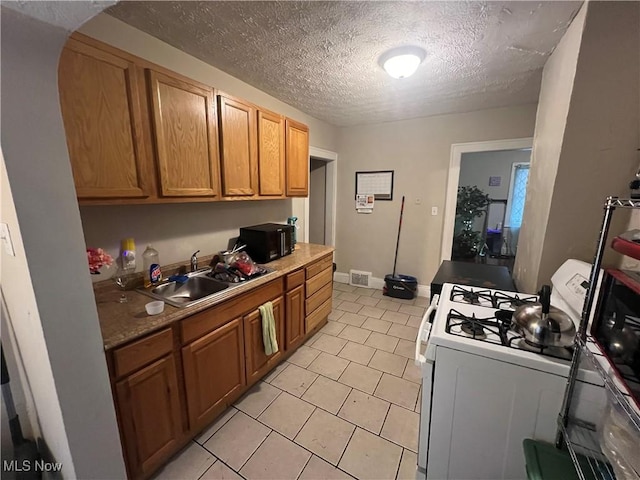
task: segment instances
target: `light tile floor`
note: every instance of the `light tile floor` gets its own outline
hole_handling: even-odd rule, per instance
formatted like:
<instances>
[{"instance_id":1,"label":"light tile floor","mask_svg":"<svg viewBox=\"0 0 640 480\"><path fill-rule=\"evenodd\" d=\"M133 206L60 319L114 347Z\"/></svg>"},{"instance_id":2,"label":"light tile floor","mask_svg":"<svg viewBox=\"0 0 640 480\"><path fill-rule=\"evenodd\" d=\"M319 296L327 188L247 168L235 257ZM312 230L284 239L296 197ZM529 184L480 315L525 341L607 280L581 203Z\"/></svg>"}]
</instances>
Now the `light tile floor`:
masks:
<instances>
[{"instance_id":1,"label":"light tile floor","mask_svg":"<svg viewBox=\"0 0 640 480\"><path fill-rule=\"evenodd\" d=\"M308 479L415 480L420 404L420 371L412 362L414 341L421 318L428 304L428 299L400 300L382 296L381 291L334 283L333 308L327 325L295 353L251 389L157 474L156 479L204 480L209 479Z\"/></svg>"}]
</instances>

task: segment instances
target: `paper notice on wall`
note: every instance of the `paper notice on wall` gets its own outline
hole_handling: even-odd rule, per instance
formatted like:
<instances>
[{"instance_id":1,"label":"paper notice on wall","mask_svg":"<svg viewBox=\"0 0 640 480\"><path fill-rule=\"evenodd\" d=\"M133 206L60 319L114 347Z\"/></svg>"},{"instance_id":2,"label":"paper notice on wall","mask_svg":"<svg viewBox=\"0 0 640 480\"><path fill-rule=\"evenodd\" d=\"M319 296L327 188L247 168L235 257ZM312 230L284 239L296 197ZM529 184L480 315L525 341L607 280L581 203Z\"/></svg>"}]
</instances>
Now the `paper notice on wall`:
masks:
<instances>
[{"instance_id":1,"label":"paper notice on wall","mask_svg":"<svg viewBox=\"0 0 640 480\"><path fill-rule=\"evenodd\" d=\"M357 213L364 213L369 214L373 212L374 204L374 194L356 194L356 209Z\"/></svg>"}]
</instances>

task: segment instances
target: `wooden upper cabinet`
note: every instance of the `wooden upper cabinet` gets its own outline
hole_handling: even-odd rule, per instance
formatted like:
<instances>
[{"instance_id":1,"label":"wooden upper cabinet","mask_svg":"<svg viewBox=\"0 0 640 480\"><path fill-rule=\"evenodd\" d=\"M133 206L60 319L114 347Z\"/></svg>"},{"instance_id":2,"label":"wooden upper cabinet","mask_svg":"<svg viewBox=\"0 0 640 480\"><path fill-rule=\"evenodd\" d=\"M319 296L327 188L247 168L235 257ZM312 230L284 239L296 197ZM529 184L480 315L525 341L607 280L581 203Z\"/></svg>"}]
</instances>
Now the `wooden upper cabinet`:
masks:
<instances>
[{"instance_id":1,"label":"wooden upper cabinet","mask_svg":"<svg viewBox=\"0 0 640 480\"><path fill-rule=\"evenodd\" d=\"M145 146L142 131L143 117L140 104L140 79L143 72L132 61L70 38L63 50L59 64L59 88L61 109L66 132L67 143L78 198L107 198L144 197L149 194L151 186L146 180L152 155Z\"/></svg>"},{"instance_id":2,"label":"wooden upper cabinet","mask_svg":"<svg viewBox=\"0 0 640 480\"><path fill-rule=\"evenodd\" d=\"M259 184L259 195L266 196L283 197L285 194L285 122L283 116L264 110L259 109L258 112L258 162Z\"/></svg>"},{"instance_id":3,"label":"wooden upper cabinet","mask_svg":"<svg viewBox=\"0 0 640 480\"><path fill-rule=\"evenodd\" d=\"M116 384L116 399L122 427L122 431L131 477L136 478L147 476L164 462L179 446L184 433L175 361L173 355L169 355L127 377Z\"/></svg>"},{"instance_id":4,"label":"wooden upper cabinet","mask_svg":"<svg viewBox=\"0 0 640 480\"><path fill-rule=\"evenodd\" d=\"M287 118L286 121L286 196L300 196L304 197L308 196L309 170L309 130L307 126L303 124Z\"/></svg>"},{"instance_id":5,"label":"wooden upper cabinet","mask_svg":"<svg viewBox=\"0 0 640 480\"><path fill-rule=\"evenodd\" d=\"M214 196L218 194L218 159L215 99L212 88L195 82L177 78L148 69L152 108L152 116L155 135L161 196Z\"/></svg>"},{"instance_id":6,"label":"wooden upper cabinet","mask_svg":"<svg viewBox=\"0 0 640 480\"><path fill-rule=\"evenodd\" d=\"M249 104L225 95L218 95L219 108L221 167L222 196L252 196L258 194L258 169L256 139L257 141L256 108Z\"/></svg>"}]
</instances>

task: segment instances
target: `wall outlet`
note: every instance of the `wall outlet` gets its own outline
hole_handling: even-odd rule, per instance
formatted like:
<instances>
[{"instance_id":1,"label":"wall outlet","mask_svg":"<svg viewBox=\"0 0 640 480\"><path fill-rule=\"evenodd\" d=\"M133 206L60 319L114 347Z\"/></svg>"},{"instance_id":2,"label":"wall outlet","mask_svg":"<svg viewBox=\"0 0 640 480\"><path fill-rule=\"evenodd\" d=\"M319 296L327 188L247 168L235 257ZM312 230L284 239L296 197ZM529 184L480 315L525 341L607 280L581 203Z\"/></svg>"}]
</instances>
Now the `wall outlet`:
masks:
<instances>
[{"instance_id":1,"label":"wall outlet","mask_svg":"<svg viewBox=\"0 0 640 480\"><path fill-rule=\"evenodd\" d=\"M431 215L433 216L437 216L438 214L438 208L437 206L433 206L431 209Z\"/></svg>"}]
</instances>

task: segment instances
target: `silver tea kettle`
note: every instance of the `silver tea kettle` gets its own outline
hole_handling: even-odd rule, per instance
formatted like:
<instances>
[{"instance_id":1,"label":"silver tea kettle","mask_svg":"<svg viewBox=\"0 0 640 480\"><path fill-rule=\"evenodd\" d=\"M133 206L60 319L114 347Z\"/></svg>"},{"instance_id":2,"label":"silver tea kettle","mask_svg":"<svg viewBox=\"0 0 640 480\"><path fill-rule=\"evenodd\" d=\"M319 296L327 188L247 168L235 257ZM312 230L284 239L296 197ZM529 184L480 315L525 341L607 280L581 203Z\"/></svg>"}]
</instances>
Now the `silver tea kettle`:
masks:
<instances>
[{"instance_id":1,"label":"silver tea kettle","mask_svg":"<svg viewBox=\"0 0 640 480\"><path fill-rule=\"evenodd\" d=\"M518 307L512 316L512 320L516 330L520 332L528 343L540 347L567 347L572 346L575 340L576 328L572 319L563 311L550 305L551 295L551 289L550 285L544 285L539 293L539 302L525 304Z\"/></svg>"}]
</instances>

